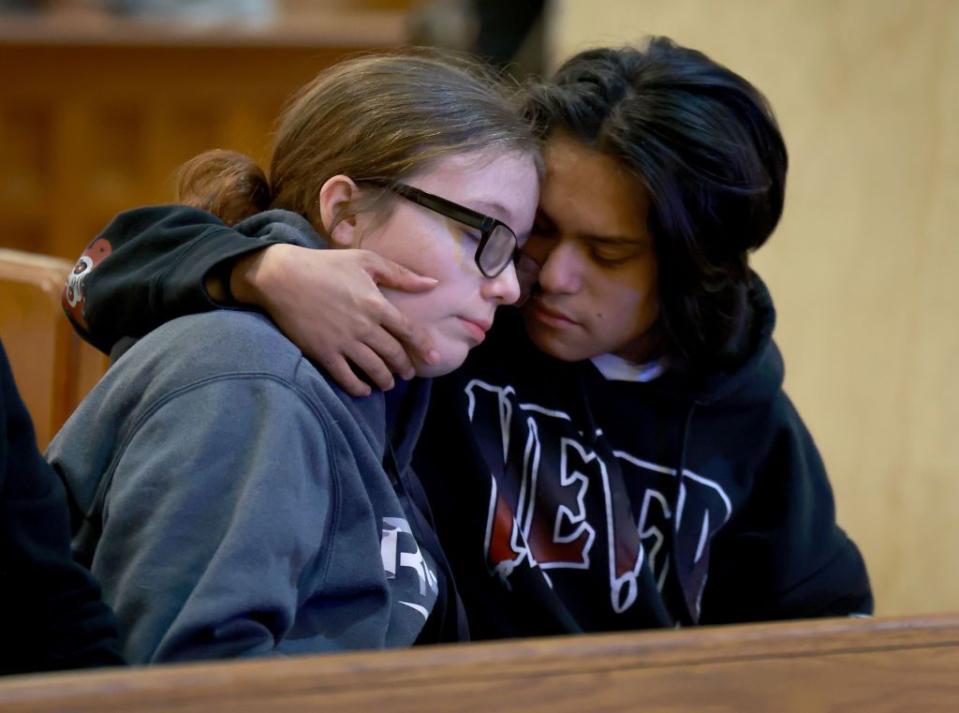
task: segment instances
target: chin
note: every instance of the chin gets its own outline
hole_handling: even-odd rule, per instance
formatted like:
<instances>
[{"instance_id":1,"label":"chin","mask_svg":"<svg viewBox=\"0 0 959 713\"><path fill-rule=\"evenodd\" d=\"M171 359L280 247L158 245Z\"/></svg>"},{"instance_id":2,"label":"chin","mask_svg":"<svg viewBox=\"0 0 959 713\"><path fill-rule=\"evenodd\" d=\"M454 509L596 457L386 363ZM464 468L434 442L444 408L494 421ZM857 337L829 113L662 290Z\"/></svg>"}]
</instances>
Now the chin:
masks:
<instances>
[{"instance_id":1,"label":"chin","mask_svg":"<svg viewBox=\"0 0 959 713\"><path fill-rule=\"evenodd\" d=\"M594 349L589 349L582 345L563 340L544 330L540 330L528 324L527 331L529 338L539 350L551 357L562 361L571 362L582 361L598 354Z\"/></svg>"},{"instance_id":2,"label":"chin","mask_svg":"<svg viewBox=\"0 0 959 713\"><path fill-rule=\"evenodd\" d=\"M465 362L469 350L464 346L460 348L453 348L445 346L435 346L436 350L440 353L440 361L436 364L431 365L416 359L414 365L417 376L421 378L431 378L445 375L457 369Z\"/></svg>"},{"instance_id":3,"label":"chin","mask_svg":"<svg viewBox=\"0 0 959 713\"><path fill-rule=\"evenodd\" d=\"M449 366L441 361L438 365L429 365L422 363L417 363L415 368L417 377L422 378L433 378L446 375L456 369L460 364Z\"/></svg>"}]
</instances>

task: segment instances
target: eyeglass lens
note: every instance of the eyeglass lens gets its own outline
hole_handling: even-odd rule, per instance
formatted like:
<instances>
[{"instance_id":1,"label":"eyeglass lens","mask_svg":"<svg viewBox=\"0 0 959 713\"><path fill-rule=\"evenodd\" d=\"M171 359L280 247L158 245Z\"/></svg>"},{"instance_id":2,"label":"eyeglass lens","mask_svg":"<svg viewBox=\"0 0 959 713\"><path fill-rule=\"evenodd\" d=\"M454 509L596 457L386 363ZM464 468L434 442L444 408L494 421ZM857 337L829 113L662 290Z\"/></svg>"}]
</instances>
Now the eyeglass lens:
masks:
<instances>
[{"instance_id":1,"label":"eyeglass lens","mask_svg":"<svg viewBox=\"0 0 959 713\"><path fill-rule=\"evenodd\" d=\"M497 225L493 230L482 251L477 257L478 262L483 272L488 275L497 275L511 262L516 246L516 238L510 229L504 225Z\"/></svg>"}]
</instances>

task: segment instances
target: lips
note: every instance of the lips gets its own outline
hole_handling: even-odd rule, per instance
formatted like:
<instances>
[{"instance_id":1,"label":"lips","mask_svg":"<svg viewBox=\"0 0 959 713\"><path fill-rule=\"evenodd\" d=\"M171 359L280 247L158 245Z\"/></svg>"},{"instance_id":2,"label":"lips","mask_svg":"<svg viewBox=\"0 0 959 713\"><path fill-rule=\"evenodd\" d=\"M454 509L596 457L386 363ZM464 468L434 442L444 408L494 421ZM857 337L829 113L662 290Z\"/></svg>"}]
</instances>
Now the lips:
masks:
<instances>
[{"instance_id":1,"label":"lips","mask_svg":"<svg viewBox=\"0 0 959 713\"><path fill-rule=\"evenodd\" d=\"M528 308L536 319L541 322L550 326L559 327L569 327L578 325L577 321L563 311L545 305L541 299L534 298L530 303Z\"/></svg>"},{"instance_id":2,"label":"lips","mask_svg":"<svg viewBox=\"0 0 959 713\"><path fill-rule=\"evenodd\" d=\"M473 338L479 343L485 339L486 334L492 325L492 321L487 319L476 319L460 316L459 318Z\"/></svg>"}]
</instances>

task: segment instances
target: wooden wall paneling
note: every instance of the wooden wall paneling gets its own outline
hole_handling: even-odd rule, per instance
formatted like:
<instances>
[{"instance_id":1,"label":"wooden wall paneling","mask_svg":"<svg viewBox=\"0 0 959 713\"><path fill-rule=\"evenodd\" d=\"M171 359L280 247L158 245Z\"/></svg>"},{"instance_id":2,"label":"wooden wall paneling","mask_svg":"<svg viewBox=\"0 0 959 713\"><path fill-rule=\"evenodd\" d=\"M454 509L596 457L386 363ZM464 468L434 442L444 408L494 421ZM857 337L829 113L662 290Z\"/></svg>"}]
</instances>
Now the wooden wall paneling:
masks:
<instances>
[{"instance_id":1,"label":"wooden wall paneling","mask_svg":"<svg viewBox=\"0 0 959 713\"><path fill-rule=\"evenodd\" d=\"M14 221L29 223L30 217L37 214L42 207L44 190L49 180L50 158L50 138L52 117L48 108L38 103L23 103L0 107L0 129L4 138L0 143L0 166L5 167L0 176L0 210Z\"/></svg>"},{"instance_id":2,"label":"wooden wall paneling","mask_svg":"<svg viewBox=\"0 0 959 713\"><path fill-rule=\"evenodd\" d=\"M117 101L113 102L102 102L88 105L88 121L85 159L89 166L87 186L91 193L90 197L94 204L105 208L125 202L135 195L135 190L141 177L147 175L145 163L146 145L149 137L146 132L146 117L143 105Z\"/></svg>"},{"instance_id":3,"label":"wooden wall paneling","mask_svg":"<svg viewBox=\"0 0 959 713\"><path fill-rule=\"evenodd\" d=\"M170 101L162 96L156 96L143 99L141 106L144 116L145 128L148 138L143 148L144 156L145 173L138 187L145 196L147 203L151 202L150 197L156 196L152 202L163 203L173 198L173 180L169 170L169 165L178 143L189 144L194 135L191 130L193 126L182 126L174 107L170 105ZM211 138L204 136L204 140ZM133 207L138 204L129 204Z\"/></svg>"},{"instance_id":4,"label":"wooden wall paneling","mask_svg":"<svg viewBox=\"0 0 959 713\"><path fill-rule=\"evenodd\" d=\"M86 226L81 217L84 209L89 207L91 198L89 186L90 170L96 170L87 164L88 113L82 98L68 94L48 103L54 119L50 140L53 149L50 154L51 164L47 171L50 178L44 194L44 204L40 209L36 218L44 227L47 232L45 243L31 247L33 252L58 255L67 259L78 256L80 251L71 256L57 250L57 246L76 245L77 233Z\"/></svg>"},{"instance_id":5,"label":"wooden wall paneling","mask_svg":"<svg viewBox=\"0 0 959 713\"><path fill-rule=\"evenodd\" d=\"M357 51L397 46L404 40L403 7L366 8L362 14L332 7L312 13L307 22L260 31L240 28L204 30L106 20L98 26L71 26L69 22L0 19L0 66L4 67L0 98L0 247L62 257L67 263L44 263L63 273L117 212L145 204L171 202L174 198L173 172L183 161L207 149L222 147L249 153L264 165L269 156L271 126L286 98L321 69ZM42 446L56 430L80 395L86 392L104 370L105 359L76 340L59 311L59 285L39 292L28 286L8 287L1 313L19 315L5 323L5 332L18 335L10 345L15 374L23 383ZM51 372L48 361L53 354L59 361ZM24 323L28 313L37 324Z\"/></svg>"},{"instance_id":6,"label":"wooden wall paneling","mask_svg":"<svg viewBox=\"0 0 959 713\"><path fill-rule=\"evenodd\" d=\"M32 249L38 240L42 241L45 233L43 222L40 216L45 204L45 191L50 179L51 156L50 136L52 129L52 119L48 108L39 103L27 101L0 106L0 214L3 218L5 236L1 238L4 245L26 250Z\"/></svg>"},{"instance_id":7,"label":"wooden wall paneling","mask_svg":"<svg viewBox=\"0 0 959 713\"><path fill-rule=\"evenodd\" d=\"M225 144L227 148L234 147L254 158L263 169L268 172L276 121L287 98L283 96L276 96L260 101L245 101L225 118L224 135L226 139Z\"/></svg>"},{"instance_id":8,"label":"wooden wall paneling","mask_svg":"<svg viewBox=\"0 0 959 713\"><path fill-rule=\"evenodd\" d=\"M168 202L174 198L172 174L179 164L201 151L218 147L243 151L264 163L268 158L272 124L287 97L324 67L358 51L397 46L405 36L401 9L366 10L362 15L336 8L312 14L307 23L258 32L201 30L107 22L107 30L14 22L0 18L0 65L11 68L0 85L0 127L13 129L0 135L0 159L21 167L23 178L0 178L0 246L17 247L73 259L115 213L141 204Z\"/></svg>"}]
</instances>

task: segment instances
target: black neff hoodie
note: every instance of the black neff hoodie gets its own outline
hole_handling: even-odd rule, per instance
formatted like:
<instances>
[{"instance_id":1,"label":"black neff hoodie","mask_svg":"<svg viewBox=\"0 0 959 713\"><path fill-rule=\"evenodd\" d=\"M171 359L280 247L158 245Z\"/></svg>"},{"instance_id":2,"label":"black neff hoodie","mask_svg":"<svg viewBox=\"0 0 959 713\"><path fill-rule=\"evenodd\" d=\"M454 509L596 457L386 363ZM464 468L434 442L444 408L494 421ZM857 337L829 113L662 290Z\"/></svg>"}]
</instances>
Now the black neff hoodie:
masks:
<instances>
[{"instance_id":1,"label":"black neff hoodie","mask_svg":"<svg viewBox=\"0 0 959 713\"><path fill-rule=\"evenodd\" d=\"M530 343L516 310L500 310L494 330L458 372L435 381L430 415L419 445L416 467L429 493L438 528L464 598L474 639L497 637L870 613L873 601L865 565L855 545L836 524L831 489L817 448L782 388L783 362L772 336L776 313L764 284L755 275L749 296L752 318L741 339L734 368L697 378L670 371L647 383L607 380L590 361L567 363L547 357Z\"/></svg>"}]
</instances>

